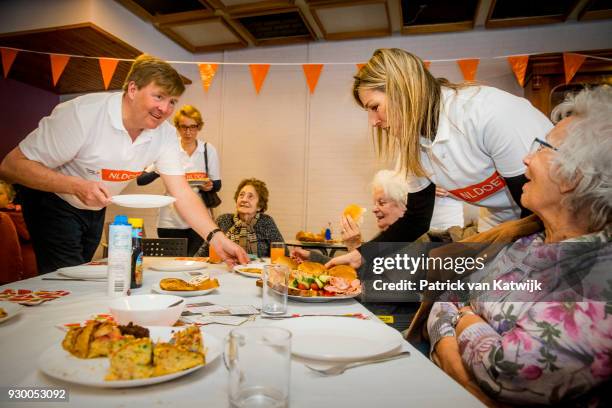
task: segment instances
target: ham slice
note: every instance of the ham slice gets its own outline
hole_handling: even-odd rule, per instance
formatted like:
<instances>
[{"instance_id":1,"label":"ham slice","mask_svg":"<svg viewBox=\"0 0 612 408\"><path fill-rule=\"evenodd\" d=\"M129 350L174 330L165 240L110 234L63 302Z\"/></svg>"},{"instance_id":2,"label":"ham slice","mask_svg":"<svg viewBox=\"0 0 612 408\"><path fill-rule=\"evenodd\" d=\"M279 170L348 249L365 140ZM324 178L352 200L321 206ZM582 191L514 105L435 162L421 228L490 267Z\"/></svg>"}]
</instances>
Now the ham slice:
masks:
<instances>
[{"instance_id":1,"label":"ham slice","mask_svg":"<svg viewBox=\"0 0 612 408\"><path fill-rule=\"evenodd\" d=\"M350 294L357 294L361 292L361 284L359 279L355 279L349 282L349 281L343 278L337 277L331 277L328 283L324 288L327 291L336 293L337 295Z\"/></svg>"}]
</instances>

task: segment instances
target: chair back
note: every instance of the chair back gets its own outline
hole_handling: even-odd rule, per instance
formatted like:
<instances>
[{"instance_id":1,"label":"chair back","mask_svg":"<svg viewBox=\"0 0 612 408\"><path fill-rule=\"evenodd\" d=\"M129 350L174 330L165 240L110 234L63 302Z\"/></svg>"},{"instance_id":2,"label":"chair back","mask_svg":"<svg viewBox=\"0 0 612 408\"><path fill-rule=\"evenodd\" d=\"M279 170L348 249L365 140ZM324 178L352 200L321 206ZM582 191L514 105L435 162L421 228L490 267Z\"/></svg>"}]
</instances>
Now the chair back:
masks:
<instances>
[{"instance_id":1,"label":"chair back","mask_svg":"<svg viewBox=\"0 0 612 408\"><path fill-rule=\"evenodd\" d=\"M163 257L186 257L188 254L188 242L187 238L158 238L154 239L146 238L142 240L143 254L144 256Z\"/></svg>"}]
</instances>

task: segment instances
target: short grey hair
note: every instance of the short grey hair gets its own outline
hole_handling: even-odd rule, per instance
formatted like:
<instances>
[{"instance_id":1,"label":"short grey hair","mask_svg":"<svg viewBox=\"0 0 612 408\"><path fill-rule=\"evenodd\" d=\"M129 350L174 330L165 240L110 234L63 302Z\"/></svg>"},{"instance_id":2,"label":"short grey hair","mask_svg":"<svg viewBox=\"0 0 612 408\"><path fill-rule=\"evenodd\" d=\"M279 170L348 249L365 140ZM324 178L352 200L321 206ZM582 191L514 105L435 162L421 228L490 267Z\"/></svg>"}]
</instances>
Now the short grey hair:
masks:
<instances>
[{"instance_id":1,"label":"short grey hair","mask_svg":"<svg viewBox=\"0 0 612 408\"><path fill-rule=\"evenodd\" d=\"M375 175L372 182L372 189L380 188L388 199L397 203L404 208L406 207L408 192L408 184L406 178L399 172L388 170L380 170Z\"/></svg>"},{"instance_id":2,"label":"short grey hair","mask_svg":"<svg viewBox=\"0 0 612 408\"><path fill-rule=\"evenodd\" d=\"M559 148L559 154L555 155L554 164L554 175L568 181L578 180L576 188L566 197L564 203L573 211L583 208L589 208L589 230L592 232L602 230L604 226L612 221L612 89L608 84L591 89L585 89L576 94L570 95L552 111L551 116L553 122L557 122L564 118L572 116L573 120L568 126L566 138Z\"/></svg>"}]
</instances>

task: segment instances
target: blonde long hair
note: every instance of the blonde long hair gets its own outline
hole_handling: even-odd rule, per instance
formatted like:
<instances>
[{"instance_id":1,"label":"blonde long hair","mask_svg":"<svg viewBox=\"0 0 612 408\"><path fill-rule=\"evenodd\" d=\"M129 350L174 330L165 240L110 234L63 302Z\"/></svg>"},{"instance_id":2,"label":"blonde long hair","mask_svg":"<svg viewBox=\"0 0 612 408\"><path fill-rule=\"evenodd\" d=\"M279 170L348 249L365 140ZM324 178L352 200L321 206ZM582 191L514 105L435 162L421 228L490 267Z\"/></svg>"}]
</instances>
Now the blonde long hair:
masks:
<instances>
[{"instance_id":1,"label":"blonde long hair","mask_svg":"<svg viewBox=\"0 0 612 408\"><path fill-rule=\"evenodd\" d=\"M397 156L397 150L400 154L401 169L404 173L422 177L428 176L421 164L420 155L420 135L433 141L437 129L441 100L441 86L457 90L469 84L454 84L443 78L435 78L427 69L420 58L402 49L377 49L367 64L361 68L354 78L353 94L356 101L361 107L365 107L359 97L359 90L375 90L385 93L387 100L386 109L388 129L377 128L374 136L378 154L388 159Z\"/></svg>"}]
</instances>

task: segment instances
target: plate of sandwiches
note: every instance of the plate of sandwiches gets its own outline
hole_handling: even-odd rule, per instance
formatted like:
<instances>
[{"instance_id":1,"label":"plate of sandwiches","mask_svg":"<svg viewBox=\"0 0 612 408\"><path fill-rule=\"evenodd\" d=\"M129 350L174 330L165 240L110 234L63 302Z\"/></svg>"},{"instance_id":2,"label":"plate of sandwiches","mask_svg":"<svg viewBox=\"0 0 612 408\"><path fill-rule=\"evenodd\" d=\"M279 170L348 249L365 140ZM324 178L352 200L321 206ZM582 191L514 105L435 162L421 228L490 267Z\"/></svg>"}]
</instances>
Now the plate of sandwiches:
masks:
<instances>
[{"instance_id":1,"label":"plate of sandwiches","mask_svg":"<svg viewBox=\"0 0 612 408\"><path fill-rule=\"evenodd\" d=\"M157 293L171 295L186 297L191 297L205 295L216 290L220 285L216 278L210 280L209 275L206 274L197 276L187 281L177 278L166 278L161 280L152 286L152 290Z\"/></svg>"},{"instance_id":2,"label":"plate of sandwiches","mask_svg":"<svg viewBox=\"0 0 612 408\"><path fill-rule=\"evenodd\" d=\"M90 321L85 326L71 327L62 342L54 345L43 353L39 361L40 370L51 377L71 383L100 388L123 388L144 386L168 381L188 374L199 369L212 362L222 353L222 343L219 339L195 326L175 327L142 327L134 325L120 326L111 321Z\"/></svg>"},{"instance_id":3,"label":"plate of sandwiches","mask_svg":"<svg viewBox=\"0 0 612 408\"><path fill-rule=\"evenodd\" d=\"M292 259L284 256L278 258L274 263L287 265L291 270L288 289L288 298L297 301L313 303L327 302L346 299L350 299L360 295L362 290L361 281L358 279L356 270L348 265L338 265L327 270L323 264L312 262L303 262L298 264ZM259 281L259 285L263 284Z\"/></svg>"}]
</instances>

